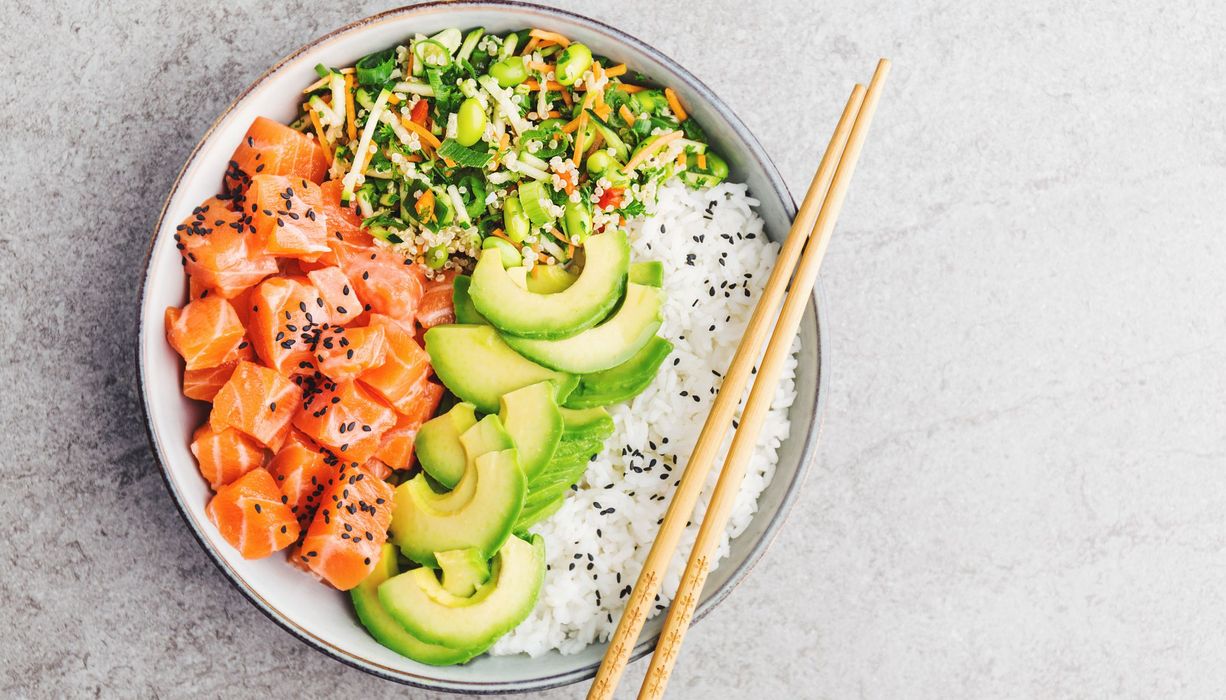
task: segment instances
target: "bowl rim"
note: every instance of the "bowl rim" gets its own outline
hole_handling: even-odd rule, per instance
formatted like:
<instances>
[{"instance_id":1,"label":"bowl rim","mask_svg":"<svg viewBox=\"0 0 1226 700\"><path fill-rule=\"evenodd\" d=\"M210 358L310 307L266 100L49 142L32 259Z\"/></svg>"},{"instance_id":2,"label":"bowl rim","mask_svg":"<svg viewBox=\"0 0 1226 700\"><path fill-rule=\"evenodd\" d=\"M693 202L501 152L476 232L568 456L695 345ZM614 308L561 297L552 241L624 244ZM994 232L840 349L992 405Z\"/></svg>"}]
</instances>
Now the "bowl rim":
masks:
<instances>
[{"instance_id":1,"label":"bowl rim","mask_svg":"<svg viewBox=\"0 0 1226 700\"><path fill-rule=\"evenodd\" d=\"M666 54L620 29L576 12L515 0L434 0L393 8L356 20L315 38L284 56L245 87L214 119L187 156L166 195L144 255L144 274L137 292L139 307L135 352L137 391L148 444L158 463L164 485L192 535L214 565L251 604L290 635L326 656L376 677L421 689L482 695L539 691L593 679L599 663L528 680L512 681L457 681L423 677L371 662L315 636L254 591L243 577L229 567L188 509L171 480L162 443L148 406L145 356L142 350L145 331L144 312L153 271L150 262L171 203L177 194L185 174L219 126L251 92L300 55L333 38L373 25L428 9L512 9L577 22L648 55L673 72L731 125L748 146L748 154L757 163L792 218L797 212L795 201L777 168L752 132L707 85ZM817 279L806 315L814 315L816 335L815 351L817 376L812 399L812 417L806 428L797 468L777 508L744 560L733 571L725 583L697 607L691 624L696 624L741 584L772 544L790 512L814 460L824 421L824 409L827 392L827 354L822 337L825 323L823 286ZM629 662L638 660L654 649L657 637L638 641Z\"/></svg>"}]
</instances>

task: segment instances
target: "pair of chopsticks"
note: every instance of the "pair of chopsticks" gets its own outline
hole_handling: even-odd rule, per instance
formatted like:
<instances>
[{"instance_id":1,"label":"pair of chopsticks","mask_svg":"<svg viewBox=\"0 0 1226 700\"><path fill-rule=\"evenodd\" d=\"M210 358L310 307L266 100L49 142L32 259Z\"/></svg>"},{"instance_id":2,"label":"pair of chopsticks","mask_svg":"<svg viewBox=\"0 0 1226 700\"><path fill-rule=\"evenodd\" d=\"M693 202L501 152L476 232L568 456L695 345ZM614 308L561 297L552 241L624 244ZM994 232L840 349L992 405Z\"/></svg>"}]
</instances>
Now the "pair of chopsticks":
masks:
<instances>
[{"instance_id":1,"label":"pair of chopsticks","mask_svg":"<svg viewBox=\"0 0 1226 700\"><path fill-rule=\"evenodd\" d=\"M854 87L778 257L761 298L749 322L691 456L588 695L588 700L605 700L611 698L631 654L679 540L701 492L718 449L731 424L735 410L775 316L779 314L720 475L638 696L639 700L662 697L708 575L711 560L722 536L802 317L863 146L890 66L889 59L880 59L867 89L859 83Z\"/></svg>"}]
</instances>

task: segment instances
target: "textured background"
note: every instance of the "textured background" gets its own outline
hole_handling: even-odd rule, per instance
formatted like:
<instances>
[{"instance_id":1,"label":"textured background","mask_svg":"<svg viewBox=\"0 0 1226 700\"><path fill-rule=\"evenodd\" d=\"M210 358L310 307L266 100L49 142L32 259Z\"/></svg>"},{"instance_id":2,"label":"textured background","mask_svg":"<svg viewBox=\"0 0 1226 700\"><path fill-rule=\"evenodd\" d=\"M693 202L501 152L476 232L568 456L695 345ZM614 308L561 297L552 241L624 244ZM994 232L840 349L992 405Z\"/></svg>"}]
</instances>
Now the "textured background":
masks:
<instances>
[{"instance_id":1,"label":"textured background","mask_svg":"<svg viewBox=\"0 0 1226 700\"><path fill-rule=\"evenodd\" d=\"M1222 65L1226 13L1220 3L1137 4L912 2L855 1L766 3L620 0L571 6L656 44L711 85L754 130L795 191L803 188L852 80L866 78L878 54L897 64L824 270L832 371L821 457L783 534L745 585L690 635L671 689L673 698L1226 696L1226 478L1225 321L1226 91ZM315 36L388 5L296 0L238 4L4 0L0 229L0 380L10 393L0 417L0 696L325 696L340 690L374 697L425 696L360 674L301 645L252 608L207 561L171 506L140 424L132 360L136 294L147 237L169 184L195 141L229 100L276 59ZM580 697L574 687L549 693L550 698Z\"/></svg>"}]
</instances>

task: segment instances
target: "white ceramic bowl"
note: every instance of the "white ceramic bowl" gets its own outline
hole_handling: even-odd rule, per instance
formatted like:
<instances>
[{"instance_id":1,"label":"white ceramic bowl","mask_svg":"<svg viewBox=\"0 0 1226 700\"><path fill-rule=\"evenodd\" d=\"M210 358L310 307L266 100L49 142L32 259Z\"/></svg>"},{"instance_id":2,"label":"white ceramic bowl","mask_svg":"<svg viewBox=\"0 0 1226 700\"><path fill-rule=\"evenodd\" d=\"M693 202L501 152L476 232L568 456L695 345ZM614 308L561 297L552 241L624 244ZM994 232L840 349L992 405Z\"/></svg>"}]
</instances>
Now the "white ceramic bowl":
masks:
<instances>
[{"instance_id":1,"label":"white ceramic bowl","mask_svg":"<svg viewBox=\"0 0 1226 700\"><path fill-rule=\"evenodd\" d=\"M474 693L527 692L592 678L606 646L594 645L575 655L483 657L463 666L437 668L418 664L379 645L357 622L346 596L319 584L278 557L246 562L222 540L203 512L210 493L188 448L193 429L206 419L204 407L181 396L181 362L165 341L163 314L166 307L185 303L186 281L173 240L173 229L199 202L216 193L229 157L254 117L261 115L284 121L294 118L302 87L315 80L314 65L350 65L364 54L396 44L416 32L430 34L447 27L484 27L493 33L534 26L555 30L676 89L689 110L706 129L715 148L729 160L733 180L748 182L772 240L784 237L796 208L775 168L743 124L695 77L648 45L606 25L575 14L517 2L435 2L390 11L355 22L306 45L270 69L232 103L194 149L167 197L150 250L142 291L138 354L140 386L151 443L162 465L168 489L189 527L218 567L251 602L294 636L336 659L376 675L419 687ZM759 501L759 511L747 531L732 542L730 555L712 574L696 616L701 619L747 574L773 536L793 498L813 454L819 425L823 356L819 331L819 304L811 303L802 327L802 356L796 379L798 397L791 411L792 435L782 446L776 476ZM648 623L634 655L637 659L653 648L663 615Z\"/></svg>"}]
</instances>

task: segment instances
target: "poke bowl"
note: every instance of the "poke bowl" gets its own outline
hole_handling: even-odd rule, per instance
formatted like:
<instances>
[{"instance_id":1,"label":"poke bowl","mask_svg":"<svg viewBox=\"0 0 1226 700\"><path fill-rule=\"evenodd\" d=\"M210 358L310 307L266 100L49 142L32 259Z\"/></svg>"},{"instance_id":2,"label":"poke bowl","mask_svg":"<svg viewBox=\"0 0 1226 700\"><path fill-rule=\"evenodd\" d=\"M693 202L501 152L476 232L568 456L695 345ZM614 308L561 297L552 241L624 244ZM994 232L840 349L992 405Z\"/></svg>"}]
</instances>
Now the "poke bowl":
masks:
<instances>
[{"instance_id":1,"label":"poke bowl","mask_svg":"<svg viewBox=\"0 0 1226 700\"><path fill-rule=\"evenodd\" d=\"M466 693L530 692L592 678L713 396L796 208L781 178L745 125L699 80L650 46L600 22L571 13L519 2L436 2L395 9L354 22L302 47L263 74L226 109L193 150L166 198L150 248L142 290L137 360L146 427L173 501L193 534L223 574L260 610L295 637L337 660L383 678L419 687ZM825 374L819 299L815 292L731 527L695 617L703 617L749 573L781 525L815 452ZM573 436L574 468L532 507L535 479L553 472ZM406 317L403 286L377 287L369 272L403 278L408 270L417 288ZM415 366L404 353L422 358L412 400L388 388ZM224 239L243 249L241 270L230 265L208 247ZM645 627L633 658L651 651L663 620L658 613ZM671 596L694 533L689 531L661 592ZM293 446L329 479L285 467ZM509 476L492 499L470 507L480 495L502 467ZM380 358L358 367L353 352L373 337ZM484 514L455 534L454 511ZM447 83L439 72L460 63L472 73ZM324 290L350 297L350 288L364 299L348 310ZM373 410L329 418L351 400ZM490 613L479 604L494 599L516 601ZM293 342L311 326L310 350ZM650 363L646 382L626 376ZM603 293L599 276L619 263ZM330 561L322 547L344 546ZM432 291L441 306L427 313Z\"/></svg>"}]
</instances>

